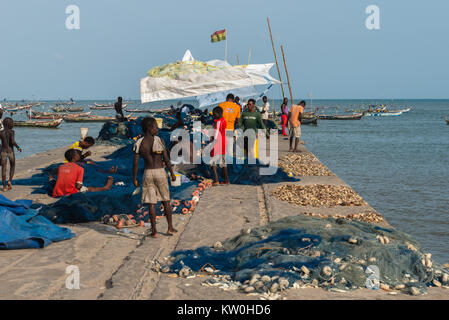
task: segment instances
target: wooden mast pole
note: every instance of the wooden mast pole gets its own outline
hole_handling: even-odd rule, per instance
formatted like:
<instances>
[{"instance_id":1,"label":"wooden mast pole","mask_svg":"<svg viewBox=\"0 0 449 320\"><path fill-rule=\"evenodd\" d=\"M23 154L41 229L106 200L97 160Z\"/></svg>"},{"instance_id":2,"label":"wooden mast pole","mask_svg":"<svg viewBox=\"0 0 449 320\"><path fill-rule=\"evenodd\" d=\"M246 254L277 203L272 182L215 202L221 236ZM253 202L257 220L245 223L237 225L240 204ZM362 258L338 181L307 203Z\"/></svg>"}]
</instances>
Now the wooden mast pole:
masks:
<instances>
[{"instance_id":1,"label":"wooden mast pole","mask_svg":"<svg viewBox=\"0 0 449 320\"><path fill-rule=\"evenodd\" d=\"M287 78L289 89L291 101L292 106L294 104L292 91L291 87L291 83L290 80L287 66L286 61L284 50L283 46L281 44L281 49L283 57L284 64L287 77Z\"/></svg>"},{"instance_id":2,"label":"wooden mast pole","mask_svg":"<svg viewBox=\"0 0 449 320\"><path fill-rule=\"evenodd\" d=\"M276 64L279 78L279 80L281 83L281 87L283 98L285 97L284 89L281 77L280 69L277 57L277 55L276 51L272 34L269 18L267 17L268 26L270 34L271 41L274 54Z\"/></svg>"},{"instance_id":3,"label":"wooden mast pole","mask_svg":"<svg viewBox=\"0 0 449 320\"><path fill-rule=\"evenodd\" d=\"M239 57L237 53L236 57L237 59L237 65L240 65L239 61Z\"/></svg>"}]
</instances>

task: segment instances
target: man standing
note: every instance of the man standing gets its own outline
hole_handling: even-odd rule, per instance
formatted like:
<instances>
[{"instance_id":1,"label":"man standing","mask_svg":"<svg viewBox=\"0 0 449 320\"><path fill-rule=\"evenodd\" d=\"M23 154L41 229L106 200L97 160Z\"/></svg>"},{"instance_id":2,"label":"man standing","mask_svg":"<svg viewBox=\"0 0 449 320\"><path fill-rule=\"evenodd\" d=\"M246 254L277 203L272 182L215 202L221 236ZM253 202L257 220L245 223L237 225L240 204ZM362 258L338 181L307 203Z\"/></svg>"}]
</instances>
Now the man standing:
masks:
<instances>
[{"instance_id":1,"label":"man standing","mask_svg":"<svg viewBox=\"0 0 449 320\"><path fill-rule=\"evenodd\" d=\"M167 179L167 175L164 169L164 165L168 168L172 181L176 180L171 164L168 153L162 139L157 136L158 132L157 121L153 118L147 117L142 120L141 124L144 135L144 137L136 141L134 148L133 171L133 181L136 188L140 186L137 180L137 176L140 156L144 159L145 167L142 186L142 203L149 205L150 220L152 227L151 237L155 238L158 236L156 226L156 206L157 202L162 201L168 225L168 234L172 235L177 232L172 223L172 209L170 203L170 196L169 187Z\"/></svg>"},{"instance_id":2,"label":"man standing","mask_svg":"<svg viewBox=\"0 0 449 320\"><path fill-rule=\"evenodd\" d=\"M116 117L119 122L123 122L125 119L125 117L123 113L122 101L122 97L118 97L117 101L114 105L114 106L116 113Z\"/></svg>"},{"instance_id":3,"label":"man standing","mask_svg":"<svg viewBox=\"0 0 449 320\"><path fill-rule=\"evenodd\" d=\"M288 125L290 140L290 147L289 152L298 152L298 146L301 134L301 130L300 126L306 103L303 99L299 104L300 105L292 105L291 110L289 114ZM293 138L295 138L295 145L294 149L292 148L293 142Z\"/></svg>"},{"instance_id":4,"label":"man standing","mask_svg":"<svg viewBox=\"0 0 449 320\"><path fill-rule=\"evenodd\" d=\"M226 96L226 101L220 104L219 107L221 107L223 111L223 117L227 124L226 129L226 138L228 142L232 141L234 136L235 125L239 123L239 119L241 114L241 110L239 105L235 103L235 99L234 95L230 93ZM233 150L230 148L233 148L233 143L228 143L227 154L229 156L233 155Z\"/></svg>"},{"instance_id":5,"label":"man standing","mask_svg":"<svg viewBox=\"0 0 449 320\"><path fill-rule=\"evenodd\" d=\"M254 132L255 139L253 143L257 140L258 132L259 128L263 130L269 139L268 131L267 133L266 127L262 119L260 112L255 110L255 99L250 99L247 105L248 111L243 112L239 123L239 127L245 132L248 130L253 130ZM244 143L245 155L248 156L248 151L254 149L254 144L249 144L249 140L248 137L244 137Z\"/></svg>"},{"instance_id":6,"label":"man standing","mask_svg":"<svg viewBox=\"0 0 449 320\"><path fill-rule=\"evenodd\" d=\"M228 94L225 102L224 102L219 105L223 110L223 116L227 124L227 130L232 130L233 132L235 128L235 124L238 124L240 116L240 106L234 102L234 95L232 94Z\"/></svg>"},{"instance_id":7,"label":"man standing","mask_svg":"<svg viewBox=\"0 0 449 320\"><path fill-rule=\"evenodd\" d=\"M265 95L262 99L263 103L261 110L262 121L264 122L266 128L268 122L269 114L270 105L266 96Z\"/></svg>"}]
</instances>

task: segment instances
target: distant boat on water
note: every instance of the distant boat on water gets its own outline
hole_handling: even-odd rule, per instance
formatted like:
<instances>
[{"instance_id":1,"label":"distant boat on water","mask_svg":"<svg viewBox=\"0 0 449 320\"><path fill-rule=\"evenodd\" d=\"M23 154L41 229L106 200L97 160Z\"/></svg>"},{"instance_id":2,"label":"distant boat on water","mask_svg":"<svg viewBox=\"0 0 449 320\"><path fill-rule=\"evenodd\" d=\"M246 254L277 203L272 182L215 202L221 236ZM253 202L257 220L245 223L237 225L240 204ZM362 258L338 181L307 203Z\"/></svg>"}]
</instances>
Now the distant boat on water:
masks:
<instances>
[{"instance_id":1,"label":"distant boat on water","mask_svg":"<svg viewBox=\"0 0 449 320\"><path fill-rule=\"evenodd\" d=\"M446 118L445 120L447 124L448 126L449 124L449 119Z\"/></svg>"},{"instance_id":2,"label":"distant boat on water","mask_svg":"<svg viewBox=\"0 0 449 320\"><path fill-rule=\"evenodd\" d=\"M42 121L36 121L32 120L24 121L14 121L14 126L19 127L29 127L48 128L56 128L62 123L63 119L54 119L56 120Z\"/></svg>"},{"instance_id":3,"label":"distant boat on water","mask_svg":"<svg viewBox=\"0 0 449 320\"><path fill-rule=\"evenodd\" d=\"M377 112L372 112L368 111L366 115L369 116L383 117L388 116L399 116L405 113L407 113L412 109L410 108L406 108L408 109L397 110L393 110L389 111L389 110Z\"/></svg>"},{"instance_id":4,"label":"distant boat on water","mask_svg":"<svg viewBox=\"0 0 449 320\"><path fill-rule=\"evenodd\" d=\"M326 115L324 114L315 116L320 120L361 120L361 119L364 115L364 113L356 113L358 114L348 115Z\"/></svg>"}]
</instances>

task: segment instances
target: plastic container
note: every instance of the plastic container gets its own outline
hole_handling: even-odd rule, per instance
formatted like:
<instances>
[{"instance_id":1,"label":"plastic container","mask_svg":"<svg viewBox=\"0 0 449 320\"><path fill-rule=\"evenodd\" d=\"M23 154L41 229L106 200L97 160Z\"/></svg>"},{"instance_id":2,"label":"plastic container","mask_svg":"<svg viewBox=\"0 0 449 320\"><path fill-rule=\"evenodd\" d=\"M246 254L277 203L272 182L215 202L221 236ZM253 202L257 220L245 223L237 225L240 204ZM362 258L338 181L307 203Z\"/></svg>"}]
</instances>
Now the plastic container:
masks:
<instances>
[{"instance_id":1,"label":"plastic container","mask_svg":"<svg viewBox=\"0 0 449 320\"><path fill-rule=\"evenodd\" d=\"M80 133L81 139L82 140L87 137L88 132L88 128L81 127L80 129Z\"/></svg>"},{"instance_id":2,"label":"plastic container","mask_svg":"<svg viewBox=\"0 0 449 320\"><path fill-rule=\"evenodd\" d=\"M171 186L176 187L180 186L181 184L181 175L176 173L175 174L176 180L174 181L170 180L171 184Z\"/></svg>"}]
</instances>

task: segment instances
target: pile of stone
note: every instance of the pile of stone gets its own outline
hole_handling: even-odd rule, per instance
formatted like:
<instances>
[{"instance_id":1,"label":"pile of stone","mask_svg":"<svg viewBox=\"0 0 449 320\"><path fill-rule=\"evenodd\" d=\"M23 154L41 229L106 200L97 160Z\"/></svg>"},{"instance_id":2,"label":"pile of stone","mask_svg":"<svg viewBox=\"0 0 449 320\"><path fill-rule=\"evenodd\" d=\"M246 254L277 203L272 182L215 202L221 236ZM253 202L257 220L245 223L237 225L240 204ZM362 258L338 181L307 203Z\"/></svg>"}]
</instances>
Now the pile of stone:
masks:
<instances>
[{"instance_id":1,"label":"pile of stone","mask_svg":"<svg viewBox=\"0 0 449 320\"><path fill-rule=\"evenodd\" d=\"M349 206L364 206L369 205L355 192L350 187L344 186L320 185L300 186L302 185L283 185L274 190L273 195L282 200L294 204L303 206L322 207Z\"/></svg>"},{"instance_id":2,"label":"pile of stone","mask_svg":"<svg viewBox=\"0 0 449 320\"><path fill-rule=\"evenodd\" d=\"M319 162L319 160L311 153L305 153L301 154L292 154L282 157L279 161L279 167L283 169L287 174L297 176L330 176L334 175L329 169Z\"/></svg>"}]
</instances>

